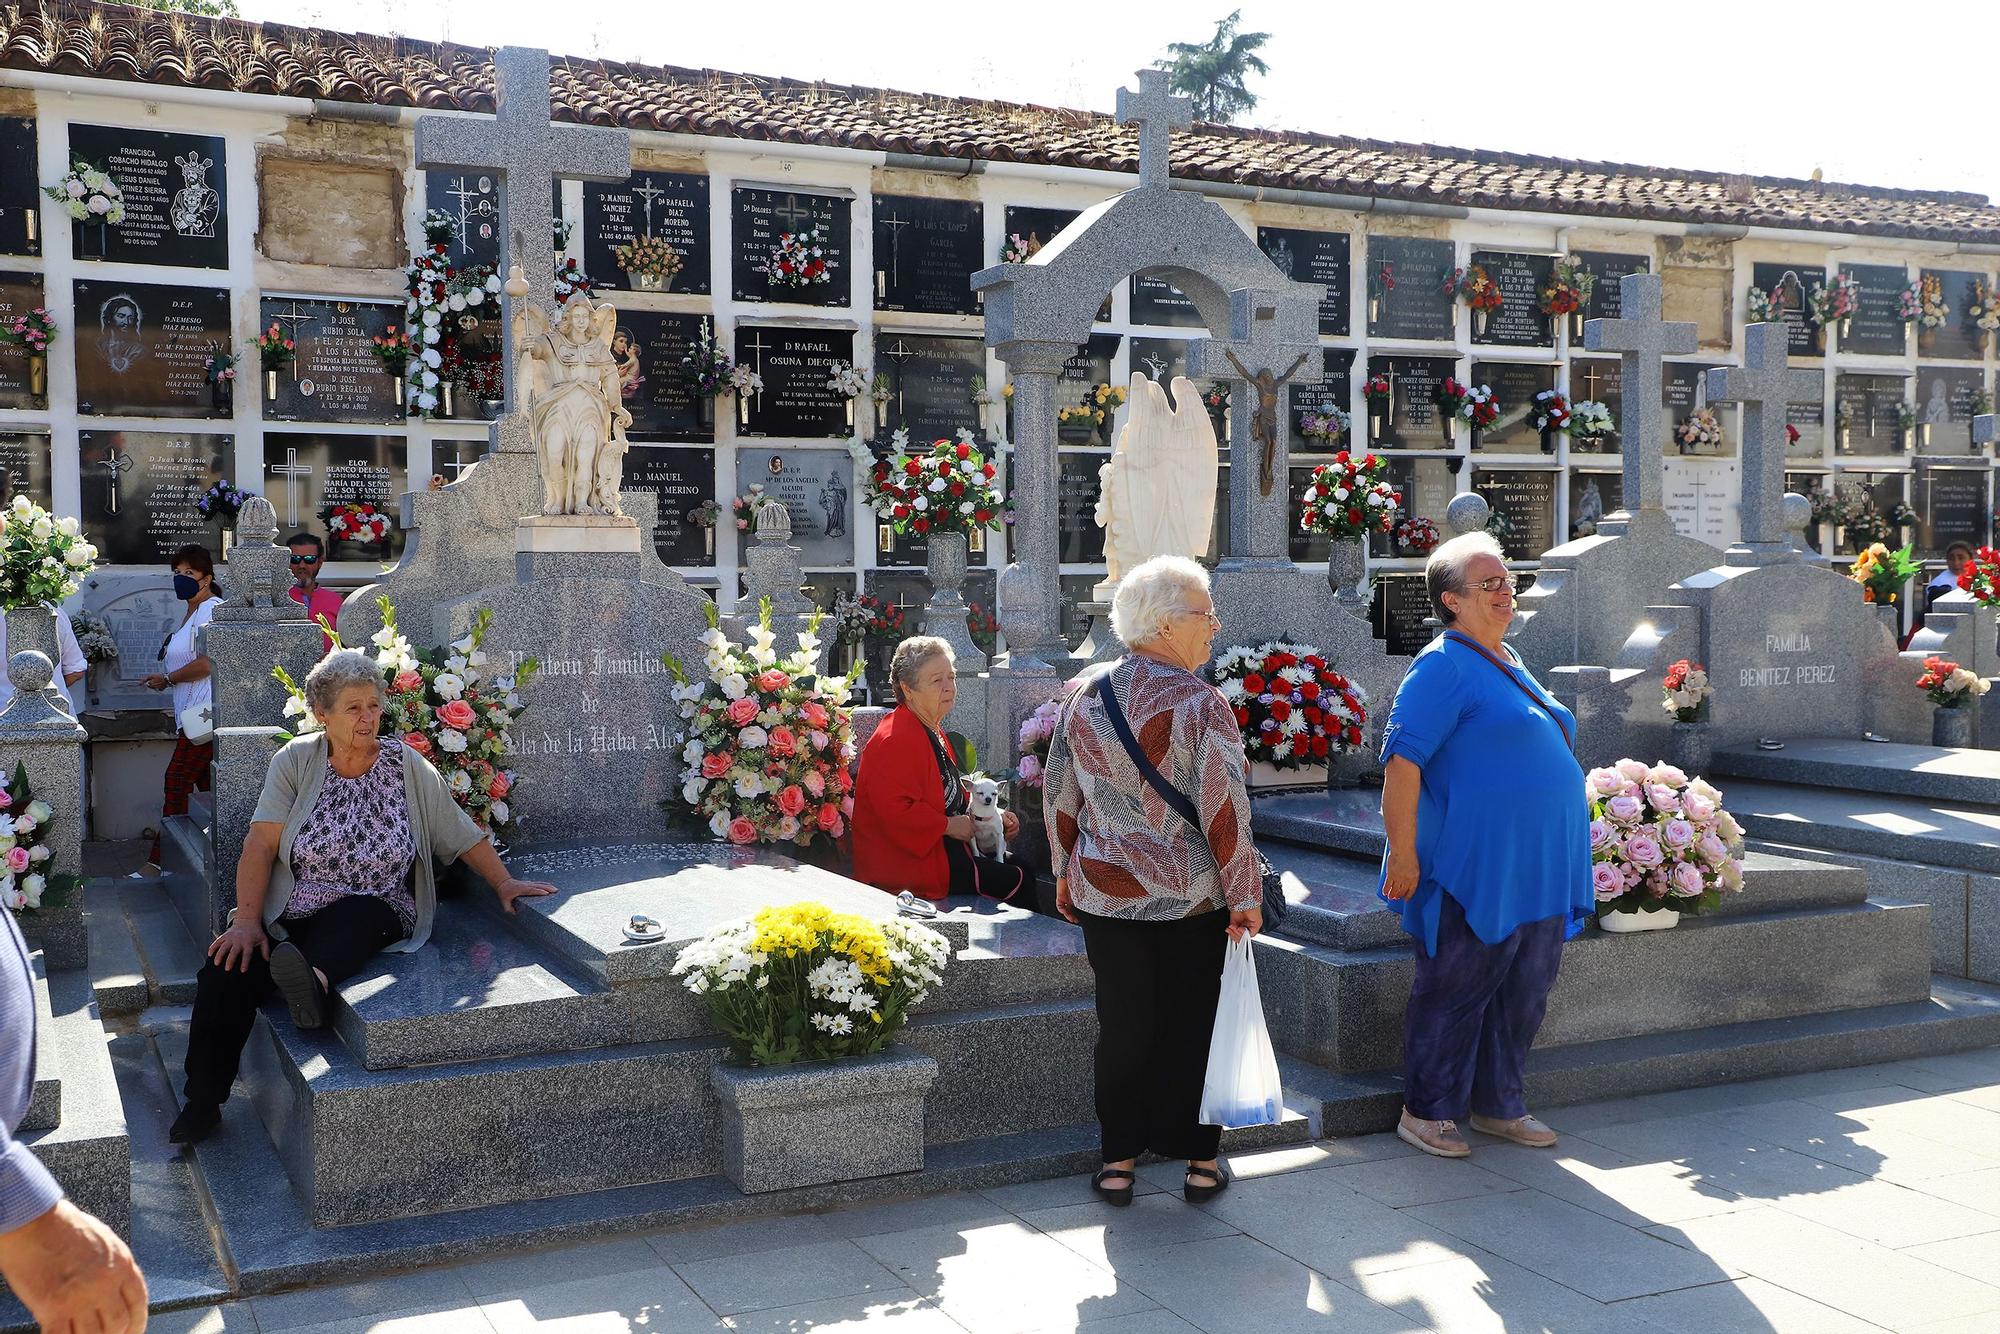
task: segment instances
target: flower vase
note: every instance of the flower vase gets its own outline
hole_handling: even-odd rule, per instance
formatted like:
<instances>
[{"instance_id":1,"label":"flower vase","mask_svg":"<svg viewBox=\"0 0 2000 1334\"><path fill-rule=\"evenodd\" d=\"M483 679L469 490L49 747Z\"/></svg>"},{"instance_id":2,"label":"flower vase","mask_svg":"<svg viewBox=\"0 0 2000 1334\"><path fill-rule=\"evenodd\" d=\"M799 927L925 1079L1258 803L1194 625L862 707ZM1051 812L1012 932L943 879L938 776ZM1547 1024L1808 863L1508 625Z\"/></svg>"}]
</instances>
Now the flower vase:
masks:
<instances>
[{"instance_id":1,"label":"flower vase","mask_svg":"<svg viewBox=\"0 0 2000 1334\"><path fill-rule=\"evenodd\" d=\"M8 657L29 650L37 651L48 657L52 665L60 662L55 616L50 610L37 604L7 608L5 615Z\"/></svg>"},{"instance_id":2,"label":"flower vase","mask_svg":"<svg viewBox=\"0 0 2000 1334\"><path fill-rule=\"evenodd\" d=\"M29 395L36 400L45 399L47 391L47 360L44 354L31 354L27 359L27 374Z\"/></svg>"},{"instance_id":3,"label":"flower vase","mask_svg":"<svg viewBox=\"0 0 2000 1334\"><path fill-rule=\"evenodd\" d=\"M1540 438L1540 446L1543 453L1552 455L1556 453L1561 432L1553 429L1542 431Z\"/></svg>"},{"instance_id":4,"label":"flower vase","mask_svg":"<svg viewBox=\"0 0 2000 1334\"><path fill-rule=\"evenodd\" d=\"M855 424L855 404L853 398L849 398L844 401L844 422L847 429L851 431Z\"/></svg>"},{"instance_id":5,"label":"flower vase","mask_svg":"<svg viewBox=\"0 0 2000 1334\"><path fill-rule=\"evenodd\" d=\"M1920 327L1918 335L1918 348L1920 355L1929 355L1934 352L1937 334L1935 329L1927 327Z\"/></svg>"},{"instance_id":6,"label":"flower vase","mask_svg":"<svg viewBox=\"0 0 2000 1334\"><path fill-rule=\"evenodd\" d=\"M85 682L87 703L94 705L99 702L99 683L101 663L93 660L87 663Z\"/></svg>"},{"instance_id":7,"label":"flower vase","mask_svg":"<svg viewBox=\"0 0 2000 1334\"><path fill-rule=\"evenodd\" d=\"M1616 934L1633 933L1672 929L1680 919L1678 911L1670 909L1642 909L1630 912L1612 910L1600 912L1597 917L1598 925L1603 931Z\"/></svg>"},{"instance_id":8,"label":"flower vase","mask_svg":"<svg viewBox=\"0 0 2000 1334\"><path fill-rule=\"evenodd\" d=\"M631 274L634 290L640 292L660 292L665 290L666 282L662 275L652 273L636 272Z\"/></svg>"},{"instance_id":9,"label":"flower vase","mask_svg":"<svg viewBox=\"0 0 2000 1334\"><path fill-rule=\"evenodd\" d=\"M1934 707L1932 719L1932 746L1951 748L1970 748L1974 745L1973 734L1974 711L1970 705Z\"/></svg>"},{"instance_id":10,"label":"flower vase","mask_svg":"<svg viewBox=\"0 0 2000 1334\"><path fill-rule=\"evenodd\" d=\"M1838 337L1844 339L1848 336L1851 328L1852 320L1851 316L1839 318L1837 326Z\"/></svg>"},{"instance_id":11,"label":"flower vase","mask_svg":"<svg viewBox=\"0 0 2000 1334\"><path fill-rule=\"evenodd\" d=\"M265 397L267 402L275 402L278 395L278 371L267 369L265 373Z\"/></svg>"},{"instance_id":12,"label":"flower vase","mask_svg":"<svg viewBox=\"0 0 2000 1334\"><path fill-rule=\"evenodd\" d=\"M1677 721L1672 724L1668 756L1669 763L1692 777L1700 776L1708 769L1711 757L1711 745L1707 724L1700 721L1691 722Z\"/></svg>"},{"instance_id":13,"label":"flower vase","mask_svg":"<svg viewBox=\"0 0 2000 1334\"><path fill-rule=\"evenodd\" d=\"M1915 430L1917 449L1926 449L1930 446L1932 429L1931 423L1925 422L1917 425Z\"/></svg>"},{"instance_id":14,"label":"flower vase","mask_svg":"<svg viewBox=\"0 0 2000 1334\"><path fill-rule=\"evenodd\" d=\"M1370 296L1369 301L1369 321L1372 326L1380 321L1381 298Z\"/></svg>"},{"instance_id":15,"label":"flower vase","mask_svg":"<svg viewBox=\"0 0 2000 1334\"><path fill-rule=\"evenodd\" d=\"M1380 407L1371 404L1369 410L1369 437L1371 443L1381 443L1387 435L1388 423L1388 413Z\"/></svg>"},{"instance_id":16,"label":"flower vase","mask_svg":"<svg viewBox=\"0 0 2000 1334\"><path fill-rule=\"evenodd\" d=\"M442 416L448 418L455 416L453 385L451 381L441 381L438 387Z\"/></svg>"},{"instance_id":17,"label":"flower vase","mask_svg":"<svg viewBox=\"0 0 2000 1334\"><path fill-rule=\"evenodd\" d=\"M1474 309L1472 313L1472 322L1473 334L1475 338L1485 337L1489 321L1489 312L1484 309Z\"/></svg>"},{"instance_id":18,"label":"flower vase","mask_svg":"<svg viewBox=\"0 0 2000 1334\"><path fill-rule=\"evenodd\" d=\"M220 551L226 563L228 553L235 545L236 534L233 523L226 523L220 529Z\"/></svg>"},{"instance_id":19,"label":"flower vase","mask_svg":"<svg viewBox=\"0 0 2000 1334\"><path fill-rule=\"evenodd\" d=\"M923 633L943 639L950 645L960 674L976 673L985 666L986 658L971 638L963 589L967 575L968 543L965 533L932 531L928 538L927 575L933 591L924 608Z\"/></svg>"},{"instance_id":20,"label":"flower vase","mask_svg":"<svg viewBox=\"0 0 2000 1334\"><path fill-rule=\"evenodd\" d=\"M1441 432L1446 448L1455 445L1455 430L1456 418L1454 414L1445 413L1440 416Z\"/></svg>"},{"instance_id":21,"label":"flower vase","mask_svg":"<svg viewBox=\"0 0 2000 1334\"><path fill-rule=\"evenodd\" d=\"M1549 338L1552 348L1560 343L1564 321L1561 316L1551 315L1549 319Z\"/></svg>"},{"instance_id":22,"label":"flower vase","mask_svg":"<svg viewBox=\"0 0 2000 1334\"><path fill-rule=\"evenodd\" d=\"M217 379L211 383L211 401L213 412L223 416L233 415L233 381Z\"/></svg>"},{"instance_id":23,"label":"flower vase","mask_svg":"<svg viewBox=\"0 0 2000 1334\"><path fill-rule=\"evenodd\" d=\"M393 380L395 404L400 408L406 405L406 382L403 373L399 371L395 375Z\"/></svg>"},{"instance_id":24,"label":"flower vase","mask_svg":"<svg viewBox=\"0 0 2000 1334\"><path fill-rule=\"evenodd\" d=\"M715 399L709 395L704 394L697 396L697 409L699 426L704 430L712 431L715 425Z\"/></svg>"},{"instance_id":25,"label":"flower vase","mask_svg":"<svg viewBox=\"0 0 2000 1334\"><path fill-rule=\"evenodd\" d=\"M478 401L480 419L491 422L499 421L504 414L504 399L482 397Z\"/></svg>"},{"instance_id":26,"label":"flower vase","mask_svg":"<svg viewBox=\"0 0 2000 1334\"><path fill-rule=\"evenodd\" d=\"M1571 344L1580 345L1584 342L1585 334L1586 312L1581 309L1571 312L1569 319Z\"/></svg>"},{"instance_id":27,"label":"flower vase","mask_svg":"<svg viewBox=\"0 0 2000 1334\"><path fill-rule=\"evenodd\" d=\"M745 1195L918 1172L924 1170L925 1098L938 1075L938 1061L910 1047L895 1045L874 1054L763 1067L720 1063L710 1069L710 1083L720 1114L716 1118L723 1173Z\"/></svg>"},{"instance_id":28,"label":"flower vase","mask_svg":"<svg viewBox=\"0 0 2000 1334\"><path fill-rule=\"evenodd\" d=\"M1335 538L1329 545L1328 579L1336 598L1342 607L1359 614L1368 602L1364 542L1359 537Z\"/></svg>"}]
</instances>

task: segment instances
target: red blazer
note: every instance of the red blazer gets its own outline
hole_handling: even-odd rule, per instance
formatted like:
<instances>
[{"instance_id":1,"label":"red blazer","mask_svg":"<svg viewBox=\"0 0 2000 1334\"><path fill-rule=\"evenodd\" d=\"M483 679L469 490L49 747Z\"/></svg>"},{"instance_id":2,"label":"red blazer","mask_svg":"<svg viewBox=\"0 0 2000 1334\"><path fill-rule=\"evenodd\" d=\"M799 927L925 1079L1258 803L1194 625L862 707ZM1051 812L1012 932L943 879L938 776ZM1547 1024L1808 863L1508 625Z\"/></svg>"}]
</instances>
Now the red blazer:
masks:
<instances>
[{"instance_id":1,"label":"red blazer","mask_svg":"<svg viewBox=\"0 0 2000 1334\"><path fill-rule=\"evenodd\" d=\"M943 843L947 821L941 775L926 727L907 707L897 706L877 728L862 752L854 790L852 825L854 878L890 892L908 890L925 899L944 899L949 891L950 870Z\"/></svg>"}]
</instances>

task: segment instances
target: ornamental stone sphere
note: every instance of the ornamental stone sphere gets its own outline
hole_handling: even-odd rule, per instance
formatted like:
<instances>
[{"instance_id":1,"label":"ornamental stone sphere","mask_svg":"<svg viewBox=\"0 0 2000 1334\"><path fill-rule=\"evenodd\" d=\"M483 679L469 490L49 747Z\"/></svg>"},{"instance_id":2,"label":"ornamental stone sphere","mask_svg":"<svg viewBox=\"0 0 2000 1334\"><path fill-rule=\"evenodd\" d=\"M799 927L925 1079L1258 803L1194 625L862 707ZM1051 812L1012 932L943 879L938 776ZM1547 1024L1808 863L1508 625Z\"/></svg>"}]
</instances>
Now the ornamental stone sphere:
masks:
<instances>
[{"instance_id":1,"label":"ornamental stone sphere","mask_svg":"<svg viewBox=\"0 0 2000 1334\"><path fill-rule=\"evenodd\" d=\"M1475 492L1458 495L1448 505L1445 516L1447 529L1452 537L1484 529L1491 514L1491 507L1485 497Z\"/></svg>"},{"instance_id":2,"label":"ornamental stone sphere","mask_svg":"<svg viewBox=\"0 0 2000 1334\"><path fill-rule=\"evenodd\" d=\"M1811 522L1811 501L1806 497L1798 493L1788 492L1783 495L1781 512L1784 529L1788 532L1802 533Z\"/></svg>"},{"instance_id":3,"label":"ornamental stone sphere","mask_svg":"<svg viewBox=\"0 0 2000 1334\"><path fill-rule=\"evenodd\" d=\"M13 653L8 660L8 678L17 693L23 695L37 694L48 687L54 678L54 668L51 659L40 651L29 649Z\"/></svg>"}]
</instances>

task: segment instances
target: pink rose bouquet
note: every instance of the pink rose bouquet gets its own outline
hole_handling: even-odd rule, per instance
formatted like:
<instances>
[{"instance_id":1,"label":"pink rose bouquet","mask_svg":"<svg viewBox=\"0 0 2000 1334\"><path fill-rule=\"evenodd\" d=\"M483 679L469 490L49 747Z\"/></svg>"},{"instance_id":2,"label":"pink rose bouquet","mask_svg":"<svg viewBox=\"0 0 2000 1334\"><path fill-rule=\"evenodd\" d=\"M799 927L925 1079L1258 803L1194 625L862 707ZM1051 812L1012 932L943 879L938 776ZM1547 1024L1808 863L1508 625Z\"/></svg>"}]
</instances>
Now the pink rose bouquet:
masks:
<instances>
[{"instance_id":1,"label":"pink rose bouquet","mask_svg":"<svg viewBox=\"0 0 2000 1334\"><path fill-rule=\"evenodd\" d=\"M1073 692L1074 683L1063 690L1062 694L1041 704L1020 725L1017 738L1019 757L1016 768L1017 781L1026 787L1041 788L1051 741L1057 725L1064 699Z\"/></svg>"},{"instance_id":2,"label":"pink rose bouquet","mask_svg":"<svg viewBox=\"0 0 2000 1334\"><path fill-rule=\"evenodd\" d=\"M1584 793L1591 809L1592 876L1599 914L1667 909L1691 916L1715 910L1723 893L1741 892L1743 829L1723 808L1719 790L1667 763L1652 766L1623 758L1611 767L1594 769L1585 776Z\"/></svg>"},{"instance_id":3,"label":"pink rose bouquet","mask_svg":"<svg viewBox=\"0 0 2000 1334\"><path fill-rule=\"evenodd\" d=\"M74 873L57 873L53 868L53 850L47 839L56 814L50 804L34 796L25 765L18 763L11 779L0 787L0 809L11 813L0 815L0 901L10 912L19 913L62 906L82 884L82 877Z\"/></svg>"}]
</instances>

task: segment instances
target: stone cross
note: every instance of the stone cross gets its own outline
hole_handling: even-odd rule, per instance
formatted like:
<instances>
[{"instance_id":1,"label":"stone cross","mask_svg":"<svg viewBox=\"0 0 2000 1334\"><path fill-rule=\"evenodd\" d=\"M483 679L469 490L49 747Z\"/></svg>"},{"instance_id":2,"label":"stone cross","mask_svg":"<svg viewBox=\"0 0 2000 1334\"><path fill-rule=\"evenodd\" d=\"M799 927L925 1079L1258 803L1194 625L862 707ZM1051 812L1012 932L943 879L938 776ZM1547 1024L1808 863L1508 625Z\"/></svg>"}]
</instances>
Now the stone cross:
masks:
<instances>
[{"instance_id":1,"label":"stone cross","mask_svg":"<svg viewBox=\"0 0 2000 1334\"><path fill-rule=\"evenodd\" d=\"M630 143L625 131L552 123L549 58L546 50L504 46L494 54L495 112L492 118L436 114L419 117L415 130L416 166L421 169L463 169L499 176L503 203L499 269L503 274L518 263L528 281L531 301L549 302L554 280L554 209L545 183L563 177L616 183L630 177ZM509 393L509 418L499 429L500 447L511 452L533 452L526 423L514 419L514 356L511 313L502 323L503 361Z\"/></svg>"},{"instance_id":2,"label":"stone cross","mask_svg":"<svg viewBox=\"0 0 2000 1334\"><path fill-rule=\"evenodd\" d=\"M1783 514L1784 476L1787 448L1787 404L1817 400L1824 391L1821 373L1788 368L1788 329L1781 321L1747 326L1744 337L1744 366L1713 368L1704 377L1710 404L1739 403L1743 405L1741 536L1725 557L1731 565L1763 565L1797 558L1786 535Z\"/></svg>"},{"instance_id":3,"label":"stone cross","mask_svg":"<svg viewBox=\"0 0 2000 1334\"><path fill-rule=\"evenodd\" d=\"M1285 385L1308 386L1324 382L1324 363L1317 337L1317 308L1312 308L1310 325L1285 327L1278 293L1244 290L1231 293L1231 339L1196 338L1187 345L1187 374L1192 381L1221 380L1230 383L1229 444L1233 483L1229 488L1232 557L1290 563L1287 543L1291 503L1286 426L1281 390ZM1247 478L1253 456L1257 462L1260 485L1234 484L1234 478ZM1289 309L1296 318L1304 308L1293 301Z\"/></svg>"},{"instance_id":4,"label":"stone cross","mask_svg":"<svg viewBox=\"0 0 2000 1334\"><path fill-rule=\"evenodd\" d=\"M1645 510L1663 511L1664 487L1663 452L1667 426L1662 398L1663 355L1693 353L1697 348L1697 326L1690 322L1667 322L1662 319L1662 278L1656 274L1632 274L1621 278L1621 318L1593 318L1585 323L1586 350L1616 352L1621 355L1622 420L1617 424L1622 438L1623 484L1621 509L1598 525L1599 533L1624 534L1630 513Z\"/></svg>"},{"instance_id":5,"label":"stone cross","mask_svg":"<svg viewBox=\"0 0 2000 1334\"><path fill-rule=\"evenodd\" d=\"M1990 444L2000 445L2000 414L1989 413L1973 417L1971 424L1971 436L1974 447Z\"/></svg>"},{"instance_id":6,"label":"stone cross","mask_svg":"<svg viewBox=\"0 0 2000 1334\"><path fill-rule=\"evenodd\" d=\"M1140 187L1169 185L1170 135L1172 129L1188 129L1194 124L1191 99L1173 95L1169 90L1169 72L1157 69L1144 69L1137 72L1140 87L1137 92L1122 87L1117 90L1115 121L1120 124L1136 124L1139 128Z\"/></svg>"}]
</instances>

